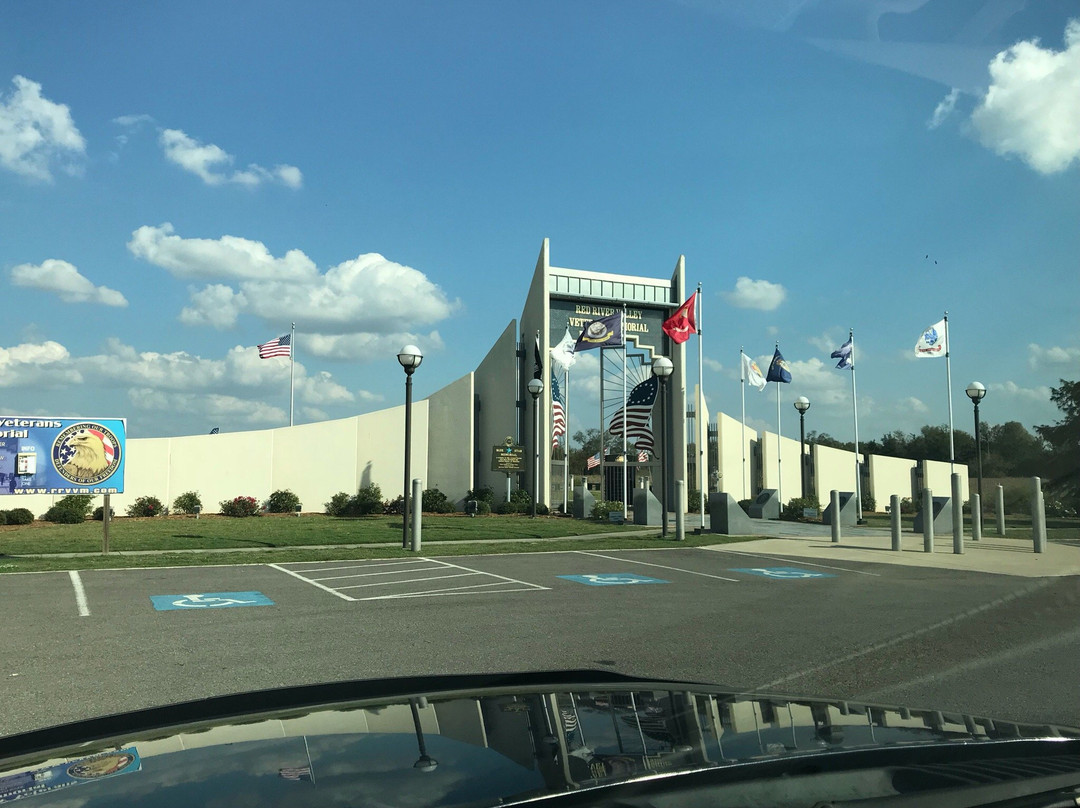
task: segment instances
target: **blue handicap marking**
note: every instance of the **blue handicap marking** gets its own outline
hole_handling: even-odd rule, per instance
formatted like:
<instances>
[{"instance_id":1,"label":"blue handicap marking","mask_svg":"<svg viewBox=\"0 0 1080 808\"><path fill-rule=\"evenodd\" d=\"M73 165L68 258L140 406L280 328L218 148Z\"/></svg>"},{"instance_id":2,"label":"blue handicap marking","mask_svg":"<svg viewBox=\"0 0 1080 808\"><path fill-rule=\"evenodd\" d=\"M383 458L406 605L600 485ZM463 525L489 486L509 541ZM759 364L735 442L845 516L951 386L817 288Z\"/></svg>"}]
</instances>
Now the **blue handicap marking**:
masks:
<instances>
[{"instance_id":1,"label":"blue handicap marking","mask_svg":"<svg viewBox=\"0 0 1080 808\"><path fill-rule=\"evenodd\" d=\"M632 585L635 584L661 584L670 583L669 581L628 573L613 573L607 574L559 575L557 577L592 586Z\"/></svg>"},{"instance_id":2,"label":"blue handicap marking","mask_svg":"<svg viewBox=\"0 0 1080 808\"><path fill-rule=\"evenodd\" d=\"M794 567L770 567L766 568L733 568L732 571L755 575L777 580L792 580L818 578L826 578L837 577L832 574L815 571Z\"/></svg>"},{"instance_id":3,"label":"blue handicap marking","mask_svg":"<svg viewBox=\"0 0 1080 808\"><path fill-rule=\"evenodd\" d=\"M214 609L250 606L263 606L274 605L273 601L261 593L256 591L247 592L227 592L194 594L160 595L150 596L155 609L160 611L167 610L185 610Z\"/></svg>"}]
</instances>

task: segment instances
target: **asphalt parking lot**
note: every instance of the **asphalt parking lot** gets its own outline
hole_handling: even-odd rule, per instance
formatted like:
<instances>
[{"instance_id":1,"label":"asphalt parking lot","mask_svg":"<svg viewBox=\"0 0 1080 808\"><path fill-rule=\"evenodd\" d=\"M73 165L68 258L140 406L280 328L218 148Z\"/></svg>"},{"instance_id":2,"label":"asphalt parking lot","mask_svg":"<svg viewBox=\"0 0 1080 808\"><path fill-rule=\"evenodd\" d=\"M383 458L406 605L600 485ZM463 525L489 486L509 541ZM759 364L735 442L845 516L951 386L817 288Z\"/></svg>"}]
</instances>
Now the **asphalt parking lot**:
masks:
<instances>
[{"instance_id":1,"label":"asphalt parking lot","mask_svg":"<svg viewBox=\"0 0 1080 808\"><path fill-rule=\"evenodd\" d=\"M0 609L5 616L0 688L6 706L0 717L0 735L109 712L251 689L333 680L504 670L602 668L655 677L713 682L748 691L758 689L967 711L1010 719L1080 724L1075 672L1080 664L1080 578L1036 578L849 562L831 563L753 554L727 549L585 551L395 560L37 573L0 576Z\"/></svg>"}]
</instances>

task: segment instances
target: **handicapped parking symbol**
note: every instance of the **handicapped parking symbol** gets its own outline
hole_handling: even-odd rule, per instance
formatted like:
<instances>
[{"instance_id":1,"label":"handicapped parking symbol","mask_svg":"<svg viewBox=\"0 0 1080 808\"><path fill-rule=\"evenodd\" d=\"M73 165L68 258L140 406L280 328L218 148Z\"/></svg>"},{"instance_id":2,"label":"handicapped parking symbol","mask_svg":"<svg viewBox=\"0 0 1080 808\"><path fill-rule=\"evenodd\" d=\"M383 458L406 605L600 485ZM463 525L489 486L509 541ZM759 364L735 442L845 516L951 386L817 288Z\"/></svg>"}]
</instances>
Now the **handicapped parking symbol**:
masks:
<instances>
[{"instance_id":1,"label":"handicapped parking symbol","mask_svg":"<svg viewBox=\"0 0 1080 808\"><path fill-rule=\"evenodd\" d=\"M790 580L837 577L831 574L792 567L775 567L771 568L735 568L730 571L740 572L764 577L776 580Z\"/></svg>"},{"instance_id":2,"label":"handicapped parking symbol","mask_svg":"<svg viewBox=\"0 0 1080 808\"><path fill-rule=\"evenodd\" d=\"M182 608L211 608L235 605L251 605L257 601L246 599L226 598L195 594L189 594L180 599L173 602L173 605Z\"/></svg>"},{"instance_id":3,"label":"handicapped parking symbol","mask_svg":"<svg viewBox=\"0 0 1080 808\"><path fill-rule=\"evenodd\" d=\"M260 592L227 592L225 593L203 593L176 595L159 595L151 596L151 600L156 610L213 609L253 606L274 605L273 601L268 598Z\"/></svg>"},{"instance_id":4,"label":"handicapped parking symbol","mask_svg":"<svg viewBox=\"0 0 1080 808\"><path fill-rule=\"evenodd\" d=\"M660 584L669 582L664 580L627 573L619 574L596 574L564 575L556 576L561 578L592 586L632 585L639 584Z\"/></svg>"}]
</instances>

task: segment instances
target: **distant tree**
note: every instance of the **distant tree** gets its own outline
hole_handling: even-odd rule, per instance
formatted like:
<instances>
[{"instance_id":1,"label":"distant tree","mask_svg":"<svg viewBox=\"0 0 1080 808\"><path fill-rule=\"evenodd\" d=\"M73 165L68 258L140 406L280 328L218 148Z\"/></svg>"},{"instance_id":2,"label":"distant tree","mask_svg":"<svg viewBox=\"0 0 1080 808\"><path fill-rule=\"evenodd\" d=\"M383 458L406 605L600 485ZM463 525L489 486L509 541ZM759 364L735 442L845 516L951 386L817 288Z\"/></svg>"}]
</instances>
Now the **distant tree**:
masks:
<instances>
[{"instance_id":1,"label":"distant tree","mask_svg":"<svg viewBox=\"0 0 1080 808\"><path fill-rule=\"evenodd\" d=\"M826 433L819 433L811 429L806 435L807 444L814 444L854 452L855 448L854 442L844 442L837 439ZM865 448L860 445L860 449Z\"/></svg>"},{"instance_id":2,"label":"distant tree","mask_svg":"<svg viewBox=\"0 0 1080 808\"><path fill-rule=\"evenodd\" d=\"M569 466L572 474L586 474L586 460L600 449L601 441L601 434L599 429L591 428L583 431L579 429L572 437L574 442L578 444L578 448L571 448L569 455ZM605 431L604 436L609 447L612 445L613 438L610 433Z\"/></svg>"},{"instance_id":3,"label":"distant tree","mask_svg":"<svg viewBox=\"0 0 1080 808\"><path fill-rule=\"evenodd\" d=\"M1046 462L1047 489L1073 509L1080 507L1080 381L1067 381L1062 378L1060 387L1051 390L1051 400L1060 410L1063 417L1054 425L1037 426L1036 431L1049 446L1049 455Z\"/></svg>"}]
</instances>

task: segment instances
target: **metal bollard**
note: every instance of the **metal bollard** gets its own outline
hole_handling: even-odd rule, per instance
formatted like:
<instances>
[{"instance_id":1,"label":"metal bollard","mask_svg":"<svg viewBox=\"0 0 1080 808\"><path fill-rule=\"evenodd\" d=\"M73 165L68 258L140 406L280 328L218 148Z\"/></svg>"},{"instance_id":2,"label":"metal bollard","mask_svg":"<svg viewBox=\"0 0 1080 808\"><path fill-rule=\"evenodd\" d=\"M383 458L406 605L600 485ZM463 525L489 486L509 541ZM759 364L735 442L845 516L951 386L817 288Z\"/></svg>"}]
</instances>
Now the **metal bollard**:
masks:
<instances>
[{"instance_id":1,"label":"metal bollard","mask_svg":"<svg viewBox=\"0 0 1080 808\"><path fill-rule=\"evenodd\" d=\"M963 531L963 508L961 475L955 472L951 476L953 539L953 554L964 554Z\"/></svg>"},{"instance_id":2,"label":"metal bollard","mask_svg":"<svg viewBox=\"0 0 1080 808\"><path fill-rule=\"evenodd\" d=\"M901 551L901 524L900 501L899 495L892 495L890 498L890 518L892 545L892 551Z\"/></svg>"},{"instance_id":3,"label":"metal bollard","mask_svg":"<svg viewBox=\"0 0 1080 808\"><path fill-rule=\"evenodd\" d=\"M834 489L830 491L830 501L832 512L831 539L833 543L839 543L841 539L840 510L839 491Z\"/></svg>"},{"instance_id":4,"label":"metal bollard","mask_svg":"<svg viewBox=\"0 0 1080 808\"><path fill-rule=\"evenodd\" d=\"M972 510L971 529L973 541L981 541L982 533L982 522L981 497L977 492L971 495L972 505Z\"/></svg>"},{"instance_id":5,"label":"metal bollard","mask_svg":"<svg viewBox=\"0 0 1080 808\"><path fill-rule=\"evenodd\" d=\"M923 514L924 552L929 553L934 553L934 525L933 502L932 490L929 488L923 488Z\"/></svg>"},{"instance_id":6,"label":"metal bollard","mask_svg":"<svg viewBox=\"0 0 1080 808\"><path fill-rule=\"evenodd\" d=\"M998 536L1005 536L1006 525L1005 522L1004 499L1004 490L1003 485L997 485L996 504L997 530Z\"/></svg>"},{"instance_id":7,"label":"metal bollard","mask_svg":"<svg viewBox=\"0 0 1080 808\"><path fill-rule=\"evenodd\" d=\"M676 480L675 485L675 541L685 541L685 515L683 506L685 487L685 481L681 480Z\"/></svg>"},{"instance_id":8,"label":"metal bollard","mask_svg":"<svg viewBox=\"0 0 1080 808\"><path fill-rule=\"evenodd\" d=\"M412 480L412 511L411 515L412 527L410 541L410 551L419 552L421 548L422 501L422 481L419 477Z\"/></svg>"},{"instance_id":9,"label":"metal bollard","mask_svg":"<svg viewBox=\"0 0 1080 808\"><path fill-rule=\"evenodd\" d=\"M1035 553L1045 553L1046 541L1045 504L1041 484L1041 479L1033 476L1032 481L1033 486L1032 507L1032 528L1034 548Z\"/></svg>"}]
</instances>

